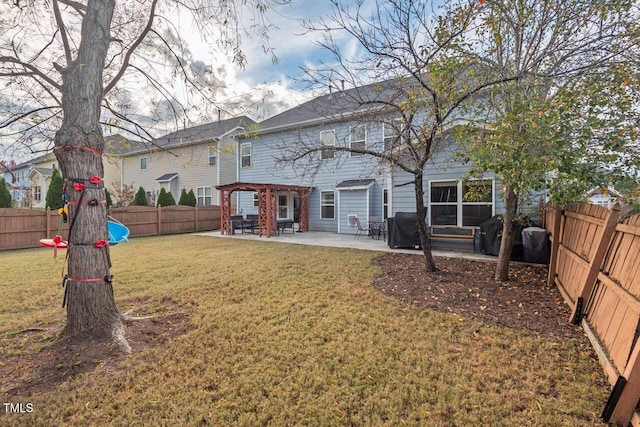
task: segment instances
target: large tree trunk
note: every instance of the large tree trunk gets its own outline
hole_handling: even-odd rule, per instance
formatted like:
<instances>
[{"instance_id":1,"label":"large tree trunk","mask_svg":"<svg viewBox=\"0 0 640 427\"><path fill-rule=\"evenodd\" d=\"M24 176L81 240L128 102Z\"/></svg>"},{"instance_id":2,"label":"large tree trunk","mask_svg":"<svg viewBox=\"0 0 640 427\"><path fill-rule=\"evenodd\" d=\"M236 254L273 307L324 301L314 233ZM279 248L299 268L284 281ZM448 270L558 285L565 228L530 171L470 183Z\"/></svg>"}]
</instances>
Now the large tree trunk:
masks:
<instances>
[{"instance_id":1,"label":"large tree trunk","mask_svg":"<svg viewBox=\"0 0 640 427\"><path fill-rule=\"evenodd\" d=\"M503 228L501 242L495 274L495 280L505 281L508 280L509 267L515 235L515 229L514 220L517 212L518 198L512 187L508 186L505 189L505 209L506 211L503 220Z\"/></svg>"},{"instance_id":2,"label":"large tree trunk","mask_svg":"<svg viewBox=\"0 0 640 427\"><path fill-rule=\"evenodd\" d=\"M110 39L110 27L115 5L115 0L89 0L82 25L82 36L77 58L63 70L62 104L63 110L63 123L55 138L55 150L66 185L65 195L69 204L69 223L68 272L65 293L67 309L67 333L74 336L89 336L95 338L113 337L124 351L130 351L125 339L123 323L116 307L111 283L109 247L102 244L108 239L107 209L103 182L89 182L91 177L103 177L102 153L105 145L100 124L100 107L103 94L103 70Z\"/></svg>"},{"instance_id":3,"label":"large tree trunk","mask_svg":"<svg viewBox=\"0 0 640 427\"><path fill-rule=\"evenodd\" d=\"M425 267L427 271L432 272L438 271L432 254L431 245L427 232L426 219L426 211L424 205L423 174L416 174L414 184L417 219L417 225L420 237L420 241L425 261Z\"/></svg>"}]
</instances>

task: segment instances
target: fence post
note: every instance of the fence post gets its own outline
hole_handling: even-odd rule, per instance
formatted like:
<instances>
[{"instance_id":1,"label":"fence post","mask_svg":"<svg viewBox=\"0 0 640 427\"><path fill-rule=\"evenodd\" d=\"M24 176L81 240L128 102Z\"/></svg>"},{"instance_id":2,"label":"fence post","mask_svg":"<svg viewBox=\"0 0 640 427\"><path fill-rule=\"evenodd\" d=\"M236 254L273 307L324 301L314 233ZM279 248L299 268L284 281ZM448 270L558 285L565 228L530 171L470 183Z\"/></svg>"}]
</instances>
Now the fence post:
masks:
<instances>
[{"instance_id":1,"label":"fence post","mask_svg":"<svg viewBox=\"0 0 640 427\"><path fill-rule=\"evenodd\" d=\"M548 275L547 287L551 287L555 285L556 272L559 249L560 241L561 243L560 229L562 217L563 212L561 208L555 208L552 213L553 223L553 230L551 231L552 241L550 261Z\"/></svg>"},{"instance_id":2,"label":"fence post","mask_svg":"<svg viewBox=\"0 0 640 427\"><path fill-rule=\"evenodd\" d=\"M586 302L594 289L599 271L603 260L609 247L611 240L617 224L620 212L620 204L615 204L611 209L605 221L602 229L597 238L598 243L595 254L589 266L589 271L585 280L582 285L582 289L577 298L575 306L573 307L570 319L572 323L577 325L581 323L584 306L584 302Z\"/></svg>"},{"instance_id":3,"label":"fence post","mask_svg":"<svg viewBox=\"0 0 640 427\"><path fill-rule=\"evenodd\" d=\"M195 210L195 232L197 232L199 231L198 222L198 206L196 203Z\"/></svg>"},{"instance_id":4,"label":"fence post","mask_svg":"<svg viewBox=\"0 0 640 427\"><path fill-rule=\"evenodd\" d=\"M46 233L45 238L53 237L50 234L50 207L47 207L45 212L46 218Z\"/></svg>"},{"instance_id":5,"label":"fence post","mask_svg":"<svg viewBox=\"0 0 640 427\"><path fill-rule=\"evenodd\" d=\"M605 420L606 423L610 421L618 425L627 425L631 419L640 395L640 344L636 342L626 367L622 375L626 381L622 389L616 402L611 403L616 406L612 409L610 418Z\"/></svg>"},{"instance_id":6,"label":"fence post","mask_svg":"<svg viewBox=\"0 0 640 427\"><path fill-rule=\"evenodd\" d=\"M159 205L158 204L157 211L157 227L158 225L157 235L162 235L162 218L161 220L162 211L161 213L162 207Z\"/></svg>"}]
</instances>

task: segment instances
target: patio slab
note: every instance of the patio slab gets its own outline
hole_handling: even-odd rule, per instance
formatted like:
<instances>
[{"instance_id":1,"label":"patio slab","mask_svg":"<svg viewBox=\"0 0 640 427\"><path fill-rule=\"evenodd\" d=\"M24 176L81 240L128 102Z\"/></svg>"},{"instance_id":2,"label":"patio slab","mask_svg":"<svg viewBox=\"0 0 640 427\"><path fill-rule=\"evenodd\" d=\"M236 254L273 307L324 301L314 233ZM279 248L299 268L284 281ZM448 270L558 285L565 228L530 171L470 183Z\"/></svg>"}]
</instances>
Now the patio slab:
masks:
<instances>
[{"instance_id":1,"label":"patio slab","mask_svg":"<svg viewBox=\"0 0 640 427\"><path fill-rule=\"evenodd\" d=\"M261 237L256 234L244 233L246 234L221 235L220 231L210 231L212 232L195 233L199 235L232 239L253 240L257 240L267 242L273 242L319 246L345 248L351 248L363 250L381 251L422 255L422 251L415 249L391 249L383 239L377 240L367 236L362 236L357 239L353 235L347 234L341 234L330 232L315 232L317 231L288 233L270 237ZM498 257L486 255L479 253L456 251L432 250L432 254L437 257L462 258L496 262Z\"/></svg>"}]
</instances>

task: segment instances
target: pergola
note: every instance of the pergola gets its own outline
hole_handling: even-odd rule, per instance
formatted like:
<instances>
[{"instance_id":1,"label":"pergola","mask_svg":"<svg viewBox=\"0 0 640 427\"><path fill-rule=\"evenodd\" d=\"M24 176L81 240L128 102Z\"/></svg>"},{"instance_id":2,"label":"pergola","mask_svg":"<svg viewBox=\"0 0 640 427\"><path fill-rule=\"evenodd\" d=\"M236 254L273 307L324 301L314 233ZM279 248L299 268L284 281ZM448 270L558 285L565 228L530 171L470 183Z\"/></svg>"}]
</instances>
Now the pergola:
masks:
<instances>
[{"instance_id":1,"label":"pergola","mask_svg":"<svg viewBox=\"0 0 640 427\"><path fill-rule=\"evenodd\" d=\"M264 236L269 237L273 234L277 234L277 196L279 191L297 192L299 196L300 206L299 231L308 231L309 223L309 207L308 200L313 187L292 185L251 183L238 182L230 184L215 186L221 193L221 234L230 235L232 231L231 224L231 194L235 191L249 191L258 193L258 222L259 236Z\"/></svg>"}]
</instances>

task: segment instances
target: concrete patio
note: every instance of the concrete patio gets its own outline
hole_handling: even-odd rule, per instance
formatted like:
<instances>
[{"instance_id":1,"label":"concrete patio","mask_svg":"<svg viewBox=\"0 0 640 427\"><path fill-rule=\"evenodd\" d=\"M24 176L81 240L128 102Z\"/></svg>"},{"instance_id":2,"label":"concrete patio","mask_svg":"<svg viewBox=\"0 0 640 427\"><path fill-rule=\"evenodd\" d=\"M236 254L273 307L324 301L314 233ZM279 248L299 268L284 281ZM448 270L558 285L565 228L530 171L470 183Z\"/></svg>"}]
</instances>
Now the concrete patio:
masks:
<instances>
[{"instance_id":1,"label":"concrete patio","mask_svg":"<svg viewBox=\"0 0 640 427\"><path fill-rule=\"evenodd\" d=\"M282 234L268 238L249 233L244 234L240 233L231 235L221 235L220 231L210 231L212 232L196 233L199 235L232 239L255 240L266 242L271 242L297 244L328 247L349 248L364 250L380 251L412 254L421 255L423 251L415 249L391 249L383 239L378 240L367 236L362 236L357 239L353 235L328 232L299 232ZM439 250L432 250L434 256L439 257L462 258L486 261L496 261L497 257L472 252Z\"/></svg>"}]
</instances>

